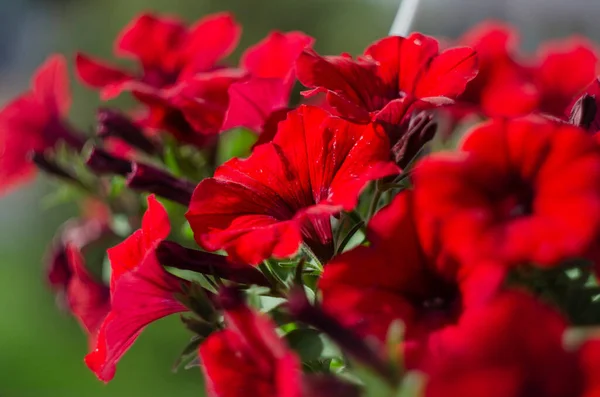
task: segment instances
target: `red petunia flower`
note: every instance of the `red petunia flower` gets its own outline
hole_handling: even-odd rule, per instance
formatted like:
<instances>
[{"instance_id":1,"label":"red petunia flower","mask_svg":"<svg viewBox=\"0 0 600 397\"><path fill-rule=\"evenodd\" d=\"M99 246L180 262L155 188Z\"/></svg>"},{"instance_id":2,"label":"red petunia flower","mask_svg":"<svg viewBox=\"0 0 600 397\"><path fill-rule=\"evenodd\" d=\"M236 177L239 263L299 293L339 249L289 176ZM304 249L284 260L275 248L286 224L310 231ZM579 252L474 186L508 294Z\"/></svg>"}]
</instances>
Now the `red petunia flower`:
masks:
<instances>
[{"instance_id":1,"label":"red petunia flower","mask_svg":"<svg viewBox=\"0 0 600 397\"><path fill-rule=\"evenodd\" d=\"M477 52L480 63L480 72L476 78L468 84L466 92L458 99L480 107L484 114L493 117L513 117L527 114L536 111L547 113L556 117L563 116L565 109L596 75L598 56L594 47L589 41L574 36L564 41L550 41L542 45L533 59L527 59L518 52L518 36L512 27L501 22L487 21L470 30L458 41L463 45L472 46Z\"/></svg>"},{"instance_id":2,"label":"red petunia flower","mask_svg":"<svg viewBox=\"0 0 600 397\"><path fill-rule=\"evenodd\" d=\"M226 12L205 17L189 28L176 19L156 16L151 14L142 14L131 22L121 33L116 43L115 51L118 55L135 59L139 64L140 70L136 73L121 70L82 54L77 54L77 68L80 78L90 86L101 89L102 97L106 99L114 98L125 90L146 92L173 87L178 83L199 73L212 71L218 68L217 63L231 53L239 40L241 29L232 16Z\"/></svg>"},{"instance_id":3,"label":"red petunia flower","mask_svg":"<svg viewBox=\"0 0 600 397\"><path fill-rule=\"evenodd\" d=\"M408 38L394 36L382 39L368 47L364 56L354 60L348 55L323 57L311 50L304 50L297 62L297 71L300 82L313 90L303 93L308 96L326 92L327 102L339 116L359 122L376 121L385 125L393 145L405 134L407 118L414 110L421 110L449 103L464 91L466 84L477 75L477 61L474 50L467 48L453 48L440 53L438 43L434 38L413 32Z\"/></svg>"},{"instance_id":4,"label":"red petunia flower","mask_svg":"<svg viewBox=\"0 0 600 397\"><path fill-rule=\"evenodd\" d=\"M247 160L232 159L217 169L213 178L204 179L196 188L186 216L193 230L196 242L209 251L225 249L234 260L254 264L272 256L280 258L292 256L304 240L320 258L329 258L332 253L332 235L330 216L355 207L360 192L368 182L398 172L398 168L389 161L389 147L387 137L372 125L356 125L331 116L319 108L303 106L287 114L287 119L280 123L277 134L272 142L257 147Z\"/></svg>"},{"instance_id":5,"label":"red petunia flower","mask_svg":"<svg viewBox=\"0 0 600 397\"><path fill-rule=\"evenodd\" d=\"M101 89L102 98L107 99L115 97L123 91L129 91L149 108L149 117L144 121L147 127L167 130L180 139L201 146L207 143L207 138L202 133L214 133L214 129L197 131L187 123L179 107L182 103L176 103L192 97L203 104L204 117L221 117L226 108L223 97L226 97L228 86L243 75L240 71L230 70L219 70L218 62L232 52L238 41L241 29L230 14L222 13L205 17L188 29L180 22L174 19L158 17L150 14L144 14L135 19L121 34L116 45L116 54L132 57L139 62L141 71L137 73L126 72L79 53L76 60L78 74L84 83L92 87ZM182 88L181 84L191 79L198 80L191 88ZM184 90L183 98L179 99L179 93Z\"/></svg>"},{"instance_id":6,"label":"red petunia flower","mask_svg":"<svg viewBox=\"0 0 600 397\"><path fill-rule=\"evenodd\" d=\"M85 362L101 381L109 382L114 376L117 362L148 324L168 315L188 310L174 296L182 292L183 281L165 271L158 262L155 253L158 244L166 238L170 231L170 227L166 211L153 196L148 196L148 208L142 220L142 227L121 243L108 251L112 271L110 285L111 307L98 332L95 349L85 357Z\"/></svg>"},{"instance_id":7,"label":"red petunia flower","mask_svg":"<svg viewBox=\"0 0 600 397\"><path fill-rule=\"evenodd\" d=\"M567 107L586 87L596 76L598 72L598 54L593 44L584 38L578 37L572 37L566 40L548 42L540 48L537 55L538 63L533 72L534 82L539 92L539 102L538 109L542 112L558 117L563 116Z\"/></svg>"},{"instance_id":8,"label":"red petunia flower","mask_svg":"<svg viewBox=\"0 0 600 397\"><path fill-rule=\"evenodd\" d=\"M323 308L349 328L364 337L373 336L385 344L390 324L396 320L404 322L406 345L419 345L431 332L454 323L463 311L486 302L498 291L504 279L505 270L499 266L481 264L477 269L463 269L438 257L436 252L421 243L424 238L417 222L412 191L404 191L394 198L391 204L376 214L368 225L367 237L371 244L367 246L361 246L336 257L327 264L319 285L322 296ZM414 367L415 361L411 355L409 365Z\"/></svg>"},{"instance_id":9,"label":"red petunia flower","mask_svg":"<svg viewBox=\"0 0 600 397\"><path fill-rule=\"evenodd\" d=\"M461 145L459 153L439 153L424 159L416 168L414 178L416 199L420 221L439 231L442 246L446 253L466 264L475 264L484 258L512 264L534 263L541 266L552 266L568 258L585 256L596 240L600 225L600 149L591 137L578 128L532 117L523 119L491 121L475 128Z\"/></svg>"},{"instance_id":10,"label":"red petunia flower","mask_svg":"<svg viewBox=\"0 0 600 397\"><path fill-rule=\"evenodd\" d=\"M282 33L275 30L259 43L249 49L244 53L240 62L240 68L248 72L250 77L229 86L229 105L222 128L224 130L242 126L261 133L269 129L269 122L274 113L279 114L288 107L292 87L296 79L295 67L296 61L303 50L312 45L314 39L301 32L294 32ZM279 122L285 118L279 115ZM275 131L273 131L270 138L274 135Z\"/></svg>"},{"instance_id":11,"label":"red petunia flower","mask_svg":"<svg viewBox=\"0 0 600 397\"><path fill-rule=\"evenodd\" d=\"M562 340L567 324L560 314L525 293L512 291L503 293L486 305L466 312L456 325L437 332L430 338L424 365L422 369L429 377L423 394L428 397L442 396L447 397L517 397L527 395L546 397L575 396L582 395L584 374L579 365L577 352L564 350Z\"/></svg>"},{"instance_id":12,"label":"red petunia flower","mask_svg":"<svg viewBox=\"0 0 600 397\"><path fill-rule=\"evenodd\" d=\"M479 73L473 80L469 82L465 91L458 99L472 105L471 112L477 112L480 105L482 113L492 117L503 116L508 117L527 113L536 108L539 100L539 92L531 81L529 66L524 65L518 54L519 37L513 27L505 23L497 21L486 21L476 26L463 35L458 41L462 45L472 47L477 53L479 64Z\"/></svg>"},{"instance_id":13,"label":"red petunia flower","mask_svg":"<svg viewBox=\"0 0 600 397\"><path fill-rule=\"evenodd\" d=\"M200 346L199 353L205 378L208 397L232 397L252 395L258 397L302 397L302 373L301 364L297 356L287 348L275 331L275 325L267 317L252 311L243 303L226 304L224 313L227 329L211 334Z\"/></svg>"},{"instance_id":14,"label":"red petunia flower","mask_svg":"<svg viewBox=\"0 0 600 397\"><path fill-rule=\"evenodd\" d=\"M68 78L66 62L62 56L53 55L36 72L31 83L31 89L7 104L0 112L0 193L5 193L21 184L28 182L35 176L36 170L31 158L34 152L42 152L53 149L59 140L78 150L83 146L84 140L70 126L66 120L71 100L68 84Z\"/></svg>"}]
</instances>

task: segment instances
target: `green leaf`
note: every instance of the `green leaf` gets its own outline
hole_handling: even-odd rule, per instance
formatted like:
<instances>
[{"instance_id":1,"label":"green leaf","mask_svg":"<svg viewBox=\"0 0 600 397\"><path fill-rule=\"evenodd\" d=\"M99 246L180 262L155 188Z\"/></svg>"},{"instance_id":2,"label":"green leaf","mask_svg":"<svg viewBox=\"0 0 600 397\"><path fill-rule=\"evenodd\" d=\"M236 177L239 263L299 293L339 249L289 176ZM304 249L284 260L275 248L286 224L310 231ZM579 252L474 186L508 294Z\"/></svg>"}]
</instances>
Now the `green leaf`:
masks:
<instances>
[{"instance_id":1,"label":"green leaf","mask_svg":"<svg viewBox=\"0 0 600 397\"><path fill-rule=\"evenodd\" d=\"M250 153L250 149L257 139L257 135L248 129L242 128L238 128L224 132L220 137L217 155L217 160L219 164L221 164L230 159L236 157L245 157Z\"/></svg>"},{"instance_id":2,"label":"green leaf","mask_svg":"<svg viewBox=\"0 0 600 397\"><path fill-rule=\"evenodd\" d=\"M194 361L197 357L197 352L200 345L205 338L195 335L190 341L184 348L175 361L172 367L172 371L175 373L183 366L185 366L185 369L188 369L188 365Z\"/></svg>"},{"instance_id":3,"label":"green leaf","mask_svg":"<svg viewBox=\"0 0 600 397\"><path fill-rule=\"evenodd\" d=\"M295 329L284 336L290 348L297 352L303 362L307 363L328 358L337 358L341 356L341 354L337 347L327 338L322 334L316 330L307 328L303 328L299 329Z\"/></svg>"}]
</instances>

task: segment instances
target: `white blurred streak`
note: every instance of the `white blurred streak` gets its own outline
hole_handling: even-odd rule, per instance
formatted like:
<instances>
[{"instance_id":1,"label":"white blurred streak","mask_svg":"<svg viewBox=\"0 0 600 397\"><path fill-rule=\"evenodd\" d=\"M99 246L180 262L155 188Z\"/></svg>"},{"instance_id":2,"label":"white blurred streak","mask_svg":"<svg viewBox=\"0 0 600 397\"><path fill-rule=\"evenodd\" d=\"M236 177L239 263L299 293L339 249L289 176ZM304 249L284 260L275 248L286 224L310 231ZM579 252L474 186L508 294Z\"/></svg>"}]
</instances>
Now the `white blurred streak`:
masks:
<instances>
[{"instance_id":1,"label":"white blurred streak","mask_svg":"<svg viewBox=\"0 0 600 397\"><path fill-rule=\"evenodd\" d=\"M390 35L406 36L411 32L411 28L421 0L402 0L398 9L398 11L390 29Z\"/></svg>"}]
</instances>

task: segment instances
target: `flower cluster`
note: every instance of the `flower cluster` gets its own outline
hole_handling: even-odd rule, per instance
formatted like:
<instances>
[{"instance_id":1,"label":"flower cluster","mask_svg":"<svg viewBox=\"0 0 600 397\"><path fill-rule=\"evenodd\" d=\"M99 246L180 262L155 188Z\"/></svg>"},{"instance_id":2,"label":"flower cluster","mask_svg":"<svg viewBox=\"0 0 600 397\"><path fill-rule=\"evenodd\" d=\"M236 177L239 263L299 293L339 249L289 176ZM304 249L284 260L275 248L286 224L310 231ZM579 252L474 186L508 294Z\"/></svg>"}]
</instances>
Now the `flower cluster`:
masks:
<instances>
[{"instance_id":1,"label":"flower cluster","mask_svg":"<svg viewBox=\"0 0 600 397\"><path fill-rule=\"evenodd\" d=\"M274 32L244 52L237 67L224 60L236 46L241 30L233 16L223 13L206 17L189 27L175 19L144 13L129 24L116 41L115 54L134 60L138 67L124 70L80 52L74 61L78 78L107 100L128 92L137 106L126 112L106 107L98 110L95 136L87 136L68 122L69 94L66 60L57 54L46 61L34 76L30 90L6 105L0 113L0 191L7 192L30 181L38 169L60 181L61 197L79 202L82 214L61 226L47 254L48 283L90 337L86 365L104 383L114 378L118 361L150 322L176 313L193 335L174 367L201 368L209 397L304 397L339 396L599 397L600 391L600 263L600 89L596 50L579 37L547 45L532 60L517 53L513 29L498 23L483 23L449 46L421 33L380 39L359 55L321 56L312 47L314 39L300 32ZM298 104L290 99L296 81L306 87ZM94 247L106 252L106 260L90 254Z\"/></svg>"}]
</instances>

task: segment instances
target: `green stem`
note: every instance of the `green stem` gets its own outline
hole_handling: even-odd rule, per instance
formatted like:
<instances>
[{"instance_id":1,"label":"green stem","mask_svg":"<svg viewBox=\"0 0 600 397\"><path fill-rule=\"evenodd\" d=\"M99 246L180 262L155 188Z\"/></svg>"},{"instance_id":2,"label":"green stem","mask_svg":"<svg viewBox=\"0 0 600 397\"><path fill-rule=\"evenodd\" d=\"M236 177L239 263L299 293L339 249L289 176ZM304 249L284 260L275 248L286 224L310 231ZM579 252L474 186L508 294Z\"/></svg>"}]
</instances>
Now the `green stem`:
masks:
<instances>
[{"instance_id":1,"label":"green stem","mask_svg":"<svg viewBox=\"0 0 600 397\"><path fill-rule=\"evenodd\" d=\"M259 269L265 276L271 285L271 293L276 296L285 296L285 292L287 289L286 285L274 273L271 269L270 265L266 260L262 263L258 265Z\"/></svg>"},{"instance_id":2,"label":"green stem","mask_svg":"<svg viewBox=\"0 0 600 397\"><path fill-rule=\"evenodd\" d=\"M375 186L375 191L373 195L367 215L367 219L370 220L374 215L377 210L380 199L383 192L380 188L380 185L378 181Z\"/></svg>"},{"instance_id":3,"label":"green stem","mask_svg":"<svg viewBox=\"0 0 600 397\"><path fill-rule=\"evenodd\" d=\"M364 226L364 221L361 220L360 222L354 225L345 237L343 241L340 244L337 250L336 251L336 255L342 253L345 248L352 238L356 233L359 230Z\"/></svg>"}]
</instances>

